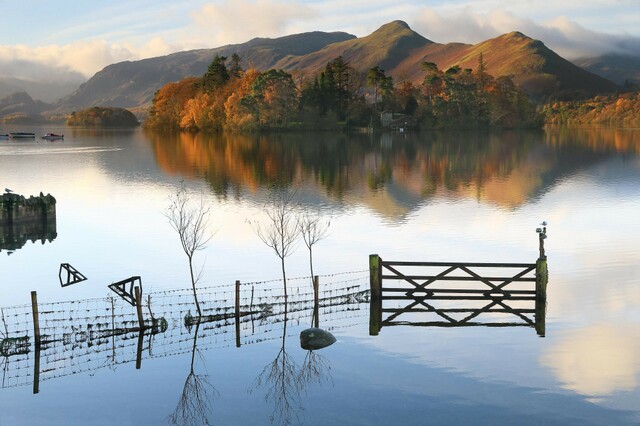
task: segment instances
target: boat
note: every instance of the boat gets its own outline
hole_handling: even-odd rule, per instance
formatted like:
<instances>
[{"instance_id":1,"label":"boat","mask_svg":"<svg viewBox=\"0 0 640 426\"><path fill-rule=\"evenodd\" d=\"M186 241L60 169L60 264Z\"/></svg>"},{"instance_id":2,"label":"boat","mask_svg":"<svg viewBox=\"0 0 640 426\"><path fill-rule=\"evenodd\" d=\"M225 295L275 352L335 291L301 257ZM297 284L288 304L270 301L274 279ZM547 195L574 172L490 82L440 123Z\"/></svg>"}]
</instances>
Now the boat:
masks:
<instances>
[{"instance_id":1,"label":"boat","mask_svg":"<svg viewBox=\"0 0 640 426\"><path fill-rule=\"evenodd\" d=\"M35 139L35 133L27 132L11 132L13 133L9 133L9 137L12 139Z\"/></svg>"},{"instance_id":2,"label":"boat","mask_svg":"<svg viewBox=\"0 0 640 426\"><path fill-rule=\"evenodd\" d=\"M43 136L42 135L42 139L49 140L59 140L64 139L64 135L63 134L47 133Z\"/></svg>"}]
</instances>

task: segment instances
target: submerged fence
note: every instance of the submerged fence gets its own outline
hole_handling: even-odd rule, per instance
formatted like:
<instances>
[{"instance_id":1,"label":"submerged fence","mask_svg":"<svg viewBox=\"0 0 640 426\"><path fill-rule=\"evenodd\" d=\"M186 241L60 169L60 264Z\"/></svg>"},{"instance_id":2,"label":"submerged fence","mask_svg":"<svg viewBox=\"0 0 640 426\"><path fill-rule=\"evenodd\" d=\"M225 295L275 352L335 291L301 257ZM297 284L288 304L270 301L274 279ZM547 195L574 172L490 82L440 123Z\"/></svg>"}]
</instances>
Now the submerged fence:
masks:
<instances>
[{"instance_id":1,"label":"submerged fence","mask_svg":"<svg viewBox=\"0 0 640 426\"><path fill-rule=\"evenodd\" d=\"M136 308L115 295L101 298L0 308L0 388L33 385L36 394L42 381L103 368L115 368L120 365L135 362L138 369L144 359L170 356L191 352L193 344L193 325L198 323L198 349L202 350L254 344L282 337L281 322L290 321L317 325L321 318L323 328L328 329L368 322L369 280L368 271L355 271L321 276L315 280L319 285L314 288L311 277L288 279L288 298L283 297L282 280L245 283L198 288L198 296L202 310L202 317L196 318L193 294L190 289L157 291L142 295L140 302L143 319L141 324Z\"/></svg>"}]
</instances>

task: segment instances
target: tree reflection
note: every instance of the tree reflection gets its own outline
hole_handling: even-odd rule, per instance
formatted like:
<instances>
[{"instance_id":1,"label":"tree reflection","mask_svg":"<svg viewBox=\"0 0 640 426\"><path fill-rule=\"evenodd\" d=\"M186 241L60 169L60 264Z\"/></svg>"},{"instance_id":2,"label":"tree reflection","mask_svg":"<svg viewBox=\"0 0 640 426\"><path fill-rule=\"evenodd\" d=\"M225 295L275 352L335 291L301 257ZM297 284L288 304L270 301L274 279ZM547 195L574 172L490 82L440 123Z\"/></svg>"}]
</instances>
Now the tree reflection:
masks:
<instances>
[{"instance_id":1,"label":"tree reflection","mask_svg":"<svg viewBox=\"0 0 640 426\"><path fill-rule=\"evenodd\" d=\"M185 382L181 396L173 413L168 416L168 423L174 425L210 425L208 416L212 409L213 402L218 398L219 393L211 383L208 374L196 374L195 369L195 358L196 352L204 363L204 359L197 349L197 343L199 328L199 324L196 323L193 343L190 370Z\"/></svg>"},{"instance_id":2,"label":"tree reflection","mask_svg":"<svg viewBox=\"0 0 640 426\"><path fill-rule=\"evenodd\" d=\"M333 379L331 375L331 366L329 360L324 356L319 354L313 350L308 350L298 375L298 381L300 389L303 390L308 386L314 384L321 385L325 382L330 381L333 385Z\"/></svg>"},{"instance_id":3,"label":"tree reflection","mask_svg":"<svg viewBox=\"0 0 640 426\"><path fill-rule=\"evenodd\" d=\"M301 389L299 384L298 375L299 368L293 357L286 350L287 310L287 304L285 300L282 342L281 348L273 361L266 365L256 379L254 386L249 390L252 392L260 387L266 388L265 401L271 401L274 405L274 409L270 418L271 423L277 420L277 424L288 425L300 422L299 414L302 409L301 398Z\"/></svg>"},{"instance_id":4,"label":"tree reflection","mask_svg":"<svg viewBox=\"0 0 640 426\"><path fill-rule=\"evenodd\" d=\"M225 133L212 135L183 133L171 136L165 133L147 132L159 165L166 173L187 176L204 176L215 194L223 198L229 196L242 197L276 184L315 189L339 203L347 194L360 193L365 201L380 209L379 196L385 195L384 211L390 213L389 207L396 207L395 215L422 204L423 200L431 198L444 191L453 196L472 197L510 207L516 207L550 189L556 180L579 169L604 159L612 152L638 152L637 137L618 132L588 130L576 143L572 133L553 131L483 133L471 132L426 132L406 134L384 134L374 141L370 135L306 134L238 135ZM373 200L366 196L373 193L377 195Z\"/></svg>"},{"instance_id":5,"label":"tree reflection","mask_svg":"<svg viewBox=\"0 0 640 426\"><path fill-rule=\"evenodd\" d=\"M297 363L292 355L286 351L287 321L287 308L285 303L282 342L280 350L274 360L265 366L256 379L254 384L249 391L250 393L263 386L266 390L265 401L275 404L269 422L283 425L298 424L303 410L303 396L310 385L321 385L328 381L332 382L330 361L325 357L312 350L308 350L301 366Z\"/></svg>"}]
</instances>

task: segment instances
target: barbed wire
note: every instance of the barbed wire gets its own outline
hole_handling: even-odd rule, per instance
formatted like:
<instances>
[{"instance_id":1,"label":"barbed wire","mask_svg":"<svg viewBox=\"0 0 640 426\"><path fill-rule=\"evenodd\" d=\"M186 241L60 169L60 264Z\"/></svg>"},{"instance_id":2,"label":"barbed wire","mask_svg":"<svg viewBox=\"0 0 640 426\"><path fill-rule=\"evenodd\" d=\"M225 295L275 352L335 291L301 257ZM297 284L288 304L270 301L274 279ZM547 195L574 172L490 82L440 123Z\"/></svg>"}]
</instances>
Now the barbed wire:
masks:
<instances>
[{"instance_id":1,"label":"barbed wire","mask_svg":"<svg viewBox=\"0 0 640 426\"><path fill-rule=\"evenodd\" d=\"M196 338L198 350L209 350L240 345L245 346L282 338L282 323L312 324L316 301L310 277L297 277L287 281L289 292L286 300L280 286L265 288L263 284L283 282L278 279L239 284L239 311L236 318L236 284L199 288L197 294L203 314L199 321L197 337L187 319L195 313L194 295L191 289L158 290L143 295L141 304L145 325L150 331L140 334L136 309L116 296L38 304L40 341L36 350L31 304L0 308L0 371L2 388L29 385L35 380L43 381L104 368L114 369L123 364L150 358L174 356L192 351ZM369 271L353 271L322 275L317 302L318 315L325 326L349 326L341 323L366 315L364 307L368 301L368 275L345 279L326 279L358 274ZM39 372L34 370L36 352L39 357Z\"/></svg>"}]
</instances>

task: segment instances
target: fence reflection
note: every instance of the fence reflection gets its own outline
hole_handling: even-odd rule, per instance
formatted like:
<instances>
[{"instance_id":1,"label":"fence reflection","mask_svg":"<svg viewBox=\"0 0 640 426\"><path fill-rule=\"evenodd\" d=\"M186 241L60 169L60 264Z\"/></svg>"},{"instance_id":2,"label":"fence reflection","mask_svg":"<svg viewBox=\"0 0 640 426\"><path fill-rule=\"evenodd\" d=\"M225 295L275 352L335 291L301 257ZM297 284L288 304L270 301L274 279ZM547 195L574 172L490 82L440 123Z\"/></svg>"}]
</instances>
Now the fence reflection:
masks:
<instances>
[{"instance_id":1,"label":"fence reflection","mask_svg":"<svg viewBox=\"0 0 640 426\"><path fill-rule=\"evenodd\" d=\"M192 326L184 321L193 309L191 289L152 292L143 296L144 328L140 328L136 308L116 297L38 304L40 344L35 342L32 306L28 305L0 308L0 388L34 385L34 391L38 391L40 382L71 375L133 363L139 368L145 359L171 356L193 352L196 346L199 351L242 345L250 345L283 338L280 329L285 320L307 323L312 322L315 307L325 326L361 323L355 318L365 318L369 299L368 278L364 271L321 276L322 283L316 305L313 288L309 284L309 276L291 280L288 303L281 294L281 282L277 280L242 284L240 292L240 310L253 314L236 316L235 289L233 285L199 288L199 296L202 300L204 320Z\"/></svg>"}]
</instances>

